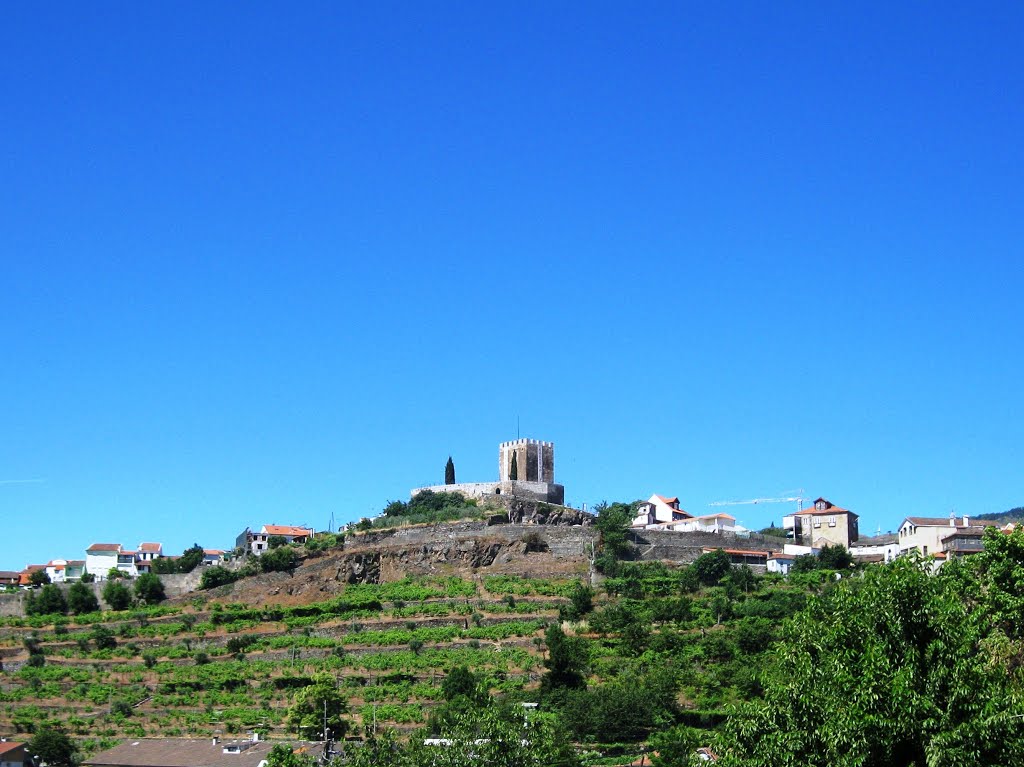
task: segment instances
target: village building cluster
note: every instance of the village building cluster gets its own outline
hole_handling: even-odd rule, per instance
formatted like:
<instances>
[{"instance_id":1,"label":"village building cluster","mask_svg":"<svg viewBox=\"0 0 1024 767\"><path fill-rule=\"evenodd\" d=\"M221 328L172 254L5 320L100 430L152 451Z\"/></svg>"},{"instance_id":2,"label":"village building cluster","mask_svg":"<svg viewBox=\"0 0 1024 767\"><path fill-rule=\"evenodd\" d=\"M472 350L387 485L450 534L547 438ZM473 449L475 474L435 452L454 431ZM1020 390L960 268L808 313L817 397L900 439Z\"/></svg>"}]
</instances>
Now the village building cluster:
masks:
<instances>
[{"instance_id":1,"label":"village building cluster","mask_svg":"<svg viewBox=\"0 0 1024 767\"><path fill-rule=\"evenodd\" d=\"M160 542L142 542L134 549L127 549L120 543L104 543L92 543L85 551L85 560L54 559L45 564L30 564L20 571L0 571L0 587L29 587L34 584L33 575L38 572L44 572L50 583L67 583L80 582L86 574L96 581L106 581L110 576L133 578L153 571L154 562L159 559L178 560L180 555L166 555ZM236 551L259 556L270 547L270 539L279 536L287 543L303 543L315 535L314 529L297 526L272 524L261 526L257 532L248 527L236 538ZM222 565L230 556L230 552L222 549L204 549L199 566Z\"/></svg>"},{"instance_id":2,"label":"village building cluster","mask_svg":"<svg viewBox=\"0 0 1024 767\"><path fill-rule=\"evenodd\" d=\"M801 506L796 512L783 516L778 549L741 546L742 541L758 534L737 523L735 516L722 512L695 514L682 508L679 497L653 494L638 506L630 527L635 531L662 531L681 534L693 533L722 535L722 547L737 564L761 565L769 572L787 573L798 555L818 554L824 546L839 546L849 551L856 562L882 563L915 550L937 562L981 551L984 530L998 523L966 517L905 517L895 533L865 537L860 536L857 514L820 496L807 508ZM518 439L499 444L497 482L456 482L450 458L444 484L413 488L410 497L425 491L457 493L472 499L516 499L556 505L564 504L565 487L555 481L555 447L552 442L530 439ZM52 583L75 582L87 574L104 581L113 571L131 578L153 570L153 562L166 556L160 543L144 542L131 551L119 543L94 543L85 550L85 559L55 559L45 564L32 564L20 571L0 571L0 586L31 586L35 572L43 571ZM269 524L255 530L247 526L236 538L234 552L259 556L271 548L271 538L300 545L316 535L313 529L302 526ZM230 554L222 549L205 549L201 565L221 565ZM784 499L759 499L754 502Z\"/></svg>"}]
</instances>

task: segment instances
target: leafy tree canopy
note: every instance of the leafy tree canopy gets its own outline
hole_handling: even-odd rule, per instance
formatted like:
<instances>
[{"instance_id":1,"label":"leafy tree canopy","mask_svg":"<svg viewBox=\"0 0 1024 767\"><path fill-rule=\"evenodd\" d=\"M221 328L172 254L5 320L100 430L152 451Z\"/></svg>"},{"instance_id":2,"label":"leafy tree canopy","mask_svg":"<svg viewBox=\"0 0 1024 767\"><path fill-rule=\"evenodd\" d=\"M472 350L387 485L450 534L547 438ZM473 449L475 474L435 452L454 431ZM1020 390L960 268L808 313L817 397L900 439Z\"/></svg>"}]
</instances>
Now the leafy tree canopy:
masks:
<instances>
[{"instance_id":1,"label":"leafy tree canopy","mask_svg":"<svg viewBox=\"0 0 1024 767\"><path fill-rule=\"evenodd\" d=\"M325 721L331 738L335 740L343 739L349 725L346 718L347 710L346 700L335 686L335 680L329 675L322 674L315 676L312 684L302 689L296 694L292 704L288 710L287 724L303 738L318 739L323 737Z\"/></svg>"},{"instance_id":2,"label":"leafy tree canopy","mask_svg":"<svg viewBox=\"0 0 1024 767\"><path fill-rule=\"evenodd\" d=\"M134 584L134 588L135 596L142 602L149 605L156 604L164 600L166 597L164 586L158 575L151 573L144 573L137 578Z\"/></svg>"},{"instance_id":3,"label":"leafy tree canopy","mask_svg":"<svg viewBox=\"0 0 1024 767\"><path fill-rule=\"evenodd\" d=\"M25 746L30 756L38 756L40 760L53 767L70 767L74 764L77 750L73 742L62 730L52 727L41 727Z\"/></svg>"},{"instance_id":4,"label":"leafy tree canopy","mask_svg":"<svg viewBox=\"0 0 1024 767\"><path fill-rule=\"evenodd\" d=\"M281 743L274 745L267 756L267 767L315 767L316 761L311 755L302 753L296 753L292 746L287 744Z\"/></svg>"},{"instance_id":5,"label":"leafy tree canopy","mask_svg":"<svg viewBox=\"0 0 1024 767\"><path fill-rule=\"evenodd\" d=\"M76 615L80 615L90 613L99 610L99 603L94 593L92 588L80 582L72 584L69 589L67 597L69 610Z\"/></svg>"},{"instance_id":6,"label":"leafy tree canopy","mask_svg":"<svg viewBox=\"0 0 1024 767\"><path fill-rule=\"evenodd\" d=\"M103 599L112 610L118 611L127 609L131 606L132 600L131 593L128 588L117 580L111 580L105 585L102 593Z\"/></svg>"},{"instance_id":7,"label":"leafy tree canopy","mask_svg":"<svg viewBox=\"0 0 1024 767\"><path fill-rule=\"evenodd\" d=\"M741 706L728 720L718 748L724 766L804 765L811 767L947 767L969 764L1007 765L1024 763L1024 733L1019 724L1024 715L1020 672L998 657L1007 647L1006 638L995 625L972 614L972 603L961 596L966 583L977 596L992 588L991 571L1024 566L1023 549L993 554L991 561L955 567L947 574L932 575L930 562L909 556L868 570L862 579L844 580L788 623L770 674L764 681L764 699ZM981 595L975 605L986 604Z\"/></svg>"}]
</instances>

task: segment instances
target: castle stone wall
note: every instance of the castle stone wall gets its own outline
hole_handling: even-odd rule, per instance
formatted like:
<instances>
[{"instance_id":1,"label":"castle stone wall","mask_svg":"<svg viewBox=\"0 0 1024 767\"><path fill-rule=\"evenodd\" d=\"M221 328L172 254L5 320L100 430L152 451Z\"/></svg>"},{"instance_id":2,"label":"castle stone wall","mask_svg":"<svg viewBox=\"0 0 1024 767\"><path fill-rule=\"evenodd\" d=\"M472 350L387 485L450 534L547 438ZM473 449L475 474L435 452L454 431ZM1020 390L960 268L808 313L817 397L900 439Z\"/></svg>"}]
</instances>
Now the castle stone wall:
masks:
<instances>
[{"instance_id":1,"label":"castle stone wall","mask_svg":"<svg viewBox=\"0 0 1024 767\"><path fill-rule=\"evenodd\" d=\"M469 498L484 498L498 496L523 498L560 505L564 504L564 487L553 483L525 481L507 482L475 483L457 483L449 485L438 485L415 488L410 491L410 498L423 491L444 492L458 492Z\"/></svg>"}]
</instances>

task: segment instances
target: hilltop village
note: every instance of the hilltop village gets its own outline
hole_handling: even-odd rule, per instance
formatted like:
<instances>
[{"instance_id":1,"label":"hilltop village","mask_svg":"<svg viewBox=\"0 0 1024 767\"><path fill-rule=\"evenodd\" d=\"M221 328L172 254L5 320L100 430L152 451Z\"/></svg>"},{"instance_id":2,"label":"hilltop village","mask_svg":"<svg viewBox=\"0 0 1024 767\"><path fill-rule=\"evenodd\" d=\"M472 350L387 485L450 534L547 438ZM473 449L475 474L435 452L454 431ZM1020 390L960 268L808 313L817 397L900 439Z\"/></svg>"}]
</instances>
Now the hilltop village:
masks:
<instances>
[{"instance_id":1,"label":"hilltop village","mask_svg":"<svg viewBox=\"0 0 1024 767\"><path fill-rule=\"evenodd\" d=\"M952 711L964 725L951 734L940 716L903 738L918 757L876 764L935 764L934 749L968 733L1017 724L1024 650L1014 573L1024 573L1024 530L985 519L906 517L892 536L860 536L858 514L824 497L786 499L797 505L766 530L748 530L725 511L694 515L673 495L653 493L646 500L603 504L590 511L565 506L552 442L522 439L499 444L496 480L458 483L450 458L441 484L411 489L407 501L392 501L378 514L326 532L278 522L247 526L221 548L192 547L172 556L158 543L89 542L82 558L56 559L5 574L0 601L0 767L84 765L94 767L425 767L442 764L689 767L707 762L756 767L778 764L783 748L799 764L842 764L828 733L861 727L848 702L861 700L862 719L882 729L862 742L889 748L888 722L918 721L888 690L912 687L911 699ZM985 735L986 764L1011 764L1024 749L1024 738L1009 731ZM968 711L956 709L965 689L983 702ZM841 650L842 664L814 663Z\"/></svg>"},{"instance_id":2,"label":"hilltop village","mask_svg":"<svg viewBox=\"0 0 1024 767\"><path fill-rule=\"evenodd\" d=\"M696 515L682 508L679 497L656 494L633 504L636 512L628 527L640 537L655 531L714 534L720 537L720 546L735 562L786 575L798 556L818 555L823 547L842 547L859 563L886 562L912 551L935 558L936 563L981 551L985 528L1001 526L997 522L961 516L936 517L908 516L900 521L896 533L861 537L856 513L820 496L803 509L804 497L780 499L800 503L800 509L781 517L780 526L767 535L738 526L736 518L724 512ZM497 482L454 482L454 467L446 483L412 489L410 497L453 492L467 499L496 505L526 502L557 513L531 517L529 521L544 524L592 524L593 514L564 507L565 488L555 482L554 443L531 439L520 439L499 444ZM168 555L160 542L142 542L133 548L115 542L90 542L84 550L84 558L54 558L44 564L27 564L20 570L0 570L0 588L25 588L48 583L103 581L111 577L135 578L146 573L175 574L181 555ZM257 556L282 543L303 545L317 537L317 531L303 526L271 523L244 529L235 539L233 549L201 548L197 562L201 566L217 566L250 554ZM349 524L344 530L369 529L373 520ZM745 503L764 503L776 499L759 499Z\"/></svg>"}]
</instances>

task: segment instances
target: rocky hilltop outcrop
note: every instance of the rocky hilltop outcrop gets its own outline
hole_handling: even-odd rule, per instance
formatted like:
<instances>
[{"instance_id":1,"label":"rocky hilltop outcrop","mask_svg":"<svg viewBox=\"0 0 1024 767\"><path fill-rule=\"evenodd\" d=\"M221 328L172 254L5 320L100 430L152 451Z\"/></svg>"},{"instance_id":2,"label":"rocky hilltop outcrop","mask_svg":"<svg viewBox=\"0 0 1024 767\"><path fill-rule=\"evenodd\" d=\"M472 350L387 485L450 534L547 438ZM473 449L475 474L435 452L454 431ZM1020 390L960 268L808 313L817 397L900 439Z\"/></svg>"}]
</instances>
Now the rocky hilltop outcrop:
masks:
<instances>
[{"instance_id":1,"label":"rocky hilltop outcrop","mask_svg":"<svg viewBox=\"0 0 1024 767\"><path fill-rule=\"evenodd\" d=\"M307 557L294 573L273 573L245 579L211 592L212 596L249 603L272 602L286 604L321 600L351 584L396 581L408 576L457 576L471 578L488 574L509 574L540 578L570 578L588 574L592 547L597 543L597 530L591 524L491 524L485 521L464 521L444 524L404 527L355 534L347 538L343 547Z\"/></svg>"}]
</instances>

